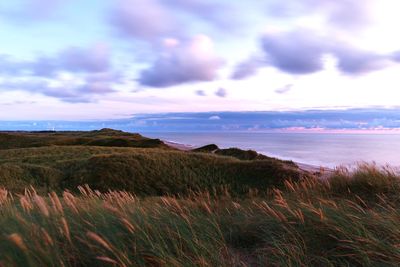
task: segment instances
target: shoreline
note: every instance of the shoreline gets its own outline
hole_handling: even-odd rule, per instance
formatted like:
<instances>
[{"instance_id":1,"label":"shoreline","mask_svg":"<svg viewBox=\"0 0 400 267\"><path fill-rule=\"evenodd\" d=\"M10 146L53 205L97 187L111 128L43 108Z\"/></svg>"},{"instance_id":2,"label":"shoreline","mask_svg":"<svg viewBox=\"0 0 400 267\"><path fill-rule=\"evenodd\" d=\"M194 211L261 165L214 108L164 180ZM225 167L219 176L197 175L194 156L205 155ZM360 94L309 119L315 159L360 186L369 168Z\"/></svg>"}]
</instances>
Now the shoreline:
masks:
<instances>
[{"instance_id":1,"label":"shoreline","mask_svg":"<svg viewBox=\"0 0 400 267\"><path fill-rule=\"evenodd\" d=\"M329 178L334 172L334 170L335 169L324 166L321 165L321 166L304 163L296 162L298 161L293 161L301 170L315 174L318 174L319 178L324 180ZM184 144L172 141L164 140L162 140L164 143L170 146L183 151L189 151L196 148L197 147L192 145L186 144ZM280 159L279 157L276 158Z\"/></svg>"},{"instance_id":2,"label":"shoreline","mask_svg":"<svg viewBox=\"0 0 400 267\"><path fill-rule=\"evenodd\" d=\"M174 148L184 151L189 151L196 148L197 147L192 145L186 144L184 144L172 141L164 140L161 139L165 144Z\"/></svg>"}]
</instances>

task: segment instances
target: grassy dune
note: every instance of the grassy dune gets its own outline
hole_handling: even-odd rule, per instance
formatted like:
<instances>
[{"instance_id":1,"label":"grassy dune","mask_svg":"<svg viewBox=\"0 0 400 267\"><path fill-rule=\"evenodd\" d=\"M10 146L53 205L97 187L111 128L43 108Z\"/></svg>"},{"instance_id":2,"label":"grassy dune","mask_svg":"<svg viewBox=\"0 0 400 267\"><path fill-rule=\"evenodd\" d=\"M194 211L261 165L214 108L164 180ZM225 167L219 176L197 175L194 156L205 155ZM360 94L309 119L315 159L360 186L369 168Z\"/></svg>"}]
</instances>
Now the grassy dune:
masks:
<instances>
[{"instance_id":1,"label":"grassy dune","mask_svg":"<svg viewBox=\"0 0 400 267\"><path fill-rule=\"evenodd\" d=\"M400 239L399 178L392 171L363 166L354 176L345 172L337 173L332 182L324 182L310 178L295 182L287 181L282 189L271 190L269 194L261 196L252 191L244 198L235 198L227 193L215 195L210 193L192 194L185 197L152 197L140 198L126 192L110 192L101 194L86 187L80 187L80 194L63 193L59 198L55 193L41 196L30 190L19 196L11 195L5 190L1 191L0 240L0 266L397 266L400 259Z\"/></svg>"},{"instance_id":2,"label":"grassy dune","mask_svg":"<svg viewBox=\"0 0 400 267\"><path fill-rule=\"evenodd\" d=\"M60 191L67 189L75 191L78 185L87 184L92 188L104 191L109 190L125 190L143 196L154 196L174 194L185 194L194 190L199 191L212 190L224 187L236 195L245 193L251 188L261 190L274 186L282 185L285 179L297 180L306 175L293 163L263 156L262 159L242 159L242 155L246 155L250 152L236 149L234 154L218 154L190 151L180 151L166 145L157 139L149 139L136 134L131 134L107 129L99 131L88 132L34 133L0 133L0 137L8 136L8 141L0 142L3 149L0 149L0 186L5 186L12 191L20 191L32 184L39 192ZM125 139L129 141L131 146L121 147L114 145ZM144 143L152 146L144 148Z\"/></svg>"},{"instance_id":3,"label":"grassy dune","mask_svg":"<svg viewBox=\"0 0 400 267\"><path fill-rule=\"evenodd\" d=\"M53 131L31 132L0 132L0 149L27 148L32 147L55 146L69 146L73 145L90 146L124 147L142 147L147 148L151 147L166 148L171 149L160 140L147 138L137 133L130 133L106 128L106 129L91 131L63 131L59 132Z\"/></svg>"}]
</instances>

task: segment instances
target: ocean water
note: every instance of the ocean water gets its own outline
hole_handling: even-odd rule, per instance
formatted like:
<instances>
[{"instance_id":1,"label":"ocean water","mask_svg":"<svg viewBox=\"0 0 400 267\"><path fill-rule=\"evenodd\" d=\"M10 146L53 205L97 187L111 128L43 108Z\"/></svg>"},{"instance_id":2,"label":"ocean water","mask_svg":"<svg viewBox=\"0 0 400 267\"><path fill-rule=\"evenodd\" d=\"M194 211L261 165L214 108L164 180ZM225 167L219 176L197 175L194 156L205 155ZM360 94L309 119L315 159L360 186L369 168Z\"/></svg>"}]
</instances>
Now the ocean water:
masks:
<instances>
[{"instance_id":1,"label":"ocean water","mask_svg":"<svg viewBox=\"0 0 400 267\"><path fill-rule=\"evenodd\" d=\"M214 143L223 148L234 147L245 149L252 149L269 156L277 157L283 159L289 159L301 163L330 167L355 165L360 162L374 162L380 165L384 165L388 164L395 167L400 167L400 135L396 134L346 134L342 133L338 134L324 133L233 133L216 133L146 133L147 136L188 145L196 147L208 144Z\"/></svg>"}]
</instances>

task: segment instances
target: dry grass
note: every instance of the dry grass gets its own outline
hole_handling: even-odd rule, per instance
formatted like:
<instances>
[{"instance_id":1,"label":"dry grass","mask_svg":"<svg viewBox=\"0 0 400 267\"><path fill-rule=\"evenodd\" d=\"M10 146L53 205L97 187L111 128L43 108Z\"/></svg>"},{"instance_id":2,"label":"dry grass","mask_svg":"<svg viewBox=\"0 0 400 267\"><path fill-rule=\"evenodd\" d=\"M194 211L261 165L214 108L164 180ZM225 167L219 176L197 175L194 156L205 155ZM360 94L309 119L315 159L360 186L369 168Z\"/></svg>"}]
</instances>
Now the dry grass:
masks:
<instances>
[{"instance_id":1,"label":"dry grass","mask_svg":"<svg viewBox=\"0 0 400 267\"><path fill-rule=\"evenodd\" d=\"M13 194L4 189L0 191L0 225L2 232L0 239L0 266L397 266L400 260L400 209L397 195L392 191L398 189L399 179L394 172L372 166L363 166L354 173L343 171L337 174L332 182L322 182L311 178L296 182L286 181L284 188L271 190L267 195L252 190L247 197L233 198L226 192L217 196L207 192L194 194L183 197L154 197L140 198L123 191L110 191L101 193L86 186L79 187L79 195L66 191L61 196L54 193L39 196L32 188L19 195ZM370 184L379 186L369 188Z\"/></svg>"}]
</instances>

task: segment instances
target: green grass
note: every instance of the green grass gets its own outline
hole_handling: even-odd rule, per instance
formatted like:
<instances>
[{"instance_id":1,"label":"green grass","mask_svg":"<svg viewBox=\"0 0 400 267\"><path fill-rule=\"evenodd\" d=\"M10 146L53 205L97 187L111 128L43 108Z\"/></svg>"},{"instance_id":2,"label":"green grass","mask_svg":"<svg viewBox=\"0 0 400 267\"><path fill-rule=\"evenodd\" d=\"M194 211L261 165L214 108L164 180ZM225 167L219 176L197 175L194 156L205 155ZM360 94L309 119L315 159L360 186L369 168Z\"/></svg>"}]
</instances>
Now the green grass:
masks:
<instances>
[{"instance_id":1,"label":"green grass","mask_svg":"<svg viewBox=\"0 0 400 267\"><path fill-rule=\"evenodd\" d=\"M121 131L110 129L104 129L87 132L88 131L71 131L57 132L53 131L35 132L0 132L0 149L27 148L32 147L55 146L74 146L78 145L87 146L97 146L120 147L131 147L154 148L172 149L158 139L152 139L141 136L140 134L128 133Z\"/></svg>"},{"instance_id":2,"label":"green grass","mask_svg":"<svg viewBox=\"0 0 400 267\"><path fill-rule=\"evenodd\" d=\"M232 194L239 195L246 193L250 189L266 190L272 186L280 186L287 179L297 180L308 174L298 169L293 163L267 157L250 159L237 157L240 153L247 154L246 150L232 149L236 154L212 154L208 153L179 151L166 145L157 139L149 139L136 134L132 134L107 129L99 131L87 132L4 133L0 135L11 137L12 141L0 143L4 149L0 149L0 186L5 186L12 191L23 191L25 187L32 185L42 192L56 191L60 192L65 189L76 190L77 185L88 184L91 188L104 191L109 190L125 190L143 196L176 195L184 195L194 190L199 191L226 189ZM126 143L119 143L119 139L131 142L132 146L120 147L115 145L122 145ZM153 147L143 147L144 143L156 145Z\"/></svg>"},{"instance_id":3,"label":"green grass","mask_svg":"<svg viewBox=\"0 0 400 267\"><path fill-rule=\"evenodd\" d=\"M103 194L88 188L80 188L81 193L76 195L66 192L59 199L54 193L42 198L30 190L23 195L11 197L6 191L0 191L0 227L2 231L0 238L0 264L4 266L397 266L400 259L400 216L399 197L390 190L382 192L381 188L364 192L362 196L348 193L340 195L341 190L352 191L372 182L385 183L387 188L399 189L399 176L391 177L383 182L374 180L386 177L387 172L372 166L364 166L354 174L338 173L335 182L325 182L310 178L295 182L286 181L282 190L275 189L268 195L261 195L251 192L244 198L236 198L226 193L215 196L211 193L193 193L184 197L137 197L125 192L111 192ZM372 179L370 173L379 175Z\"/></svg>"},{"instance_id":4,"label":"green grass","mask_svg":"<svg viewBox=\"0 0 400 267\"><path fill-rule=\"evenodd\" d=\"M193 190L212 190L226 185L233 194L242 194L253 188L264 190L272 186L282 185L285 179L300 179L304 174L295 167L276 160L245 161L223 156L159 149L116 148L104 147L69 146L46 147L10 150L0 150L0 185L6 186L11 190L23 190L25 186L33 185L42 191L70 189L75 190L78 185L89 184L92 188L102 190L126 190L139 195L153 195L186 194Z\"/></svg>"}]
</instances>

